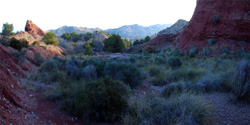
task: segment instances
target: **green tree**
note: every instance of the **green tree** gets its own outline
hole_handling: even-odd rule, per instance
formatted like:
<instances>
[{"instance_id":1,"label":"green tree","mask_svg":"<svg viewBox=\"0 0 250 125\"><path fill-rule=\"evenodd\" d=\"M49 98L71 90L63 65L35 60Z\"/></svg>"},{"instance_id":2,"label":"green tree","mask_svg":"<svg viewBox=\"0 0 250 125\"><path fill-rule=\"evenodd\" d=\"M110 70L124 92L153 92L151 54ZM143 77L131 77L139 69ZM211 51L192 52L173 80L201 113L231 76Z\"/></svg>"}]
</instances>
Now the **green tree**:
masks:
<instances>
[{"instance_id":1,"label":"green tree","mask_svg":"<svg viewBox=\"0 0 250 125\"><path fill-rule=\"evenodd\" d=\"M56 34L51 32L48 32L44 37L42 40L47 44L51 44L56 46L58 42L58 40L56 40Z\"/></svg>"},{"instance_id":2,"label":"green tree","mask_svg":"<svg viewBox=\"0 0 250 125\"><path fill-rule=\"evenodd\" d=\"M5 36L13 36L14 35L13 30L14 29L13 24L11 24L5 23L4 25L3 23L2 31L2 35Z\"/></svg>"},{"instance_id":3,"label":"green tree","mask_svg":"<svg viewBox=\"0 0 250 125\"><path fill-rule=\"evenodd\" d=\"M87 41L92 37L92 33L88 32L84 35L84 39Z\"/></svg>"},{"instance_id":4,"label":"green tree","mask_svg":"<svg viewBox=\"0 0 250 125\"><path fill-rule=\"evenodd\" d=\"M150 37L148 36L146 36L143 42L145 43L146 42L150 41Z\"/></svg>"},{"instance_id":5,"label":"green tree","mask_svg":"<svg viewBox=\"0 0 250 125\"><path fill-rule=\"evenodd\" d=\"M133 42L134 47L135 46L140 44L140 42L141 41L137 40Z\"/></svg>"},{"instance_id":6,"label":"green tree","mask_svg":"<svg viewBox=\"0 0 250 125\"><path fill-rule=\"evenodd\" d=\"M86 43L84 46L85 50L85 55L92 55L92 52L90 43Z\"/></svg>"},{"instance_id":7,"label":"green tree","mask_svg":"<svg viewBox=\"0 0 250 125\"><path fill-rule=\"evenodd\" d=\"M62 38L68 41L71 40L71 36L69 32L64 33L61 37Z\"/></svg>"},{"instance_id":8,"label":"green tree","mask_svg":"<svg viewBox=\"0 0 250 125\"><path fill-rule=\"evenodd\" d=\"M124 43L120 35L112 34L110 37L104 40L104 47L107 51L112 52L121 52L125 47Z\"/></svg>"},{"instance_id":9,"label":"green tree","mask_svg":"<svg viewBox=\"0 0 250 125\"><path fill-rule=\"evenodd\" d=\"M125 40L124 38L124 42L125 48L126 48L130 47L132 44L127 38Z\"/></svg>"}]
</instances>

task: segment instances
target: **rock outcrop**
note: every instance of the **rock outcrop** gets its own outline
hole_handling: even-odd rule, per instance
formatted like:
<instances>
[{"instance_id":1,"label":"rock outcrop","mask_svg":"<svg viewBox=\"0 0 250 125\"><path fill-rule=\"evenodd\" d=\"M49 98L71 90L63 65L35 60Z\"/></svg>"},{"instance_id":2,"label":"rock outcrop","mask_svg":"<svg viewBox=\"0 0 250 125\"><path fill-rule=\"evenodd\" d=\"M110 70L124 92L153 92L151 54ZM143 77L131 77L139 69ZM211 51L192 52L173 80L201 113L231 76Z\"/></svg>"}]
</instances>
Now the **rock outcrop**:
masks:
<instances>
[{"instance_id":1,"label":"rock outcrop","mask_svg":"<svg viewBox=\"0 0 250 125\"><path fill-rule=\"evenodd\" d=\"M36 41L41 41L42 39L42 37L41 36L36 34L34 35L32 35L25 31L21 31L23 32L17 32L19 33L15 34L15 38L19 40L23 39L27 40L29 44L31 44L35 42Z\"/></svg>"},{"instance_id":2,"label":"rock outcrop","mask_svg":"<svg viewBox=\"0 0 250 125\"><path fill-rule=\"evenodd\" d=\"M45 32L37 26L30 20L29 20L26 22L25 31L32 35L36 35L45 36L46 34L46 32Z\"/></svg>"},{"instance_id":3,"label":"rock outcrop","mask_svg":"<svg viewBox=\"0 0 250 125\"><path fill-rule=\"evenodd\" d=\"M195 46L202 49L207 46L210 46L214 49L213 54L221 53L223 46L230 50L234 50L241 49L250 50L250 16L249 12L250 8L250 0L197 0L197 5L193 16L188 25L174 42L173 47L179 48L183 52L187 51L191 46ZM209 43L209 39L213 39L214 43L213 44Z\"/></svg>"},{"instance_id":4,"label":"rock outcrop","mask_svg":"<svg viewBox=\"0 0 250 125\"><path fill-rule=\"evenodd\" d=\"M163 47L170 46L172 43L188 24L188 21L186 21L181 19L179 20L175 23L175 24L170 27L163 30L158 33L157 36L150 41L144 45L142 46L150 46Z\"/></svg>"}]
</instances>

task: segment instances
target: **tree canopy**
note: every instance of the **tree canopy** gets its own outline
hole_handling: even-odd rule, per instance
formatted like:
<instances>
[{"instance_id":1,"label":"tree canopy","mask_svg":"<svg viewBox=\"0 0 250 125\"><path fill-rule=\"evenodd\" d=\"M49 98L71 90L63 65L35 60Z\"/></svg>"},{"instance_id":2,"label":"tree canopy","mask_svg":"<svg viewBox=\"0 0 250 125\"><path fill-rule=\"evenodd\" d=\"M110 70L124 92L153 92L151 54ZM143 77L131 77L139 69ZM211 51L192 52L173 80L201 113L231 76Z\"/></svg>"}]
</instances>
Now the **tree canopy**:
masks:
<instances>
[{"instance_id":1,"label":"tree canopy","mask_svg":"<svg viewBox=\"0 0 250 125\"><path fill-rule=\"evenodd\" d=\"M105 50L109 51L110 52L120 52L124 50L122 49L125 49L132 45L132 43L127 39L125 39L123 40L120 35L116 34L110 34L112 35L108 38L104 40L104 46Z\"/></svg>"},{"instance_id":2,"label":"tree canopy","mask_svg":"<svg viewBox=\"0 0 250 125\"><path fill-rule=\"evenodd\" d=\"M61 38L66 39L64 40L70 41L70 40L74 42L76 42L80 40L83 35L84 34L79 34L75 32L70 33L68 32L64 33L62 36L61 34Z\"/></svg>"},{"instance_id":3,"label":"tree canopy","mask_svg":"<svg viewBox=\"0 0 250 125\"><path fill-rule=\"evenodd\" d=\"M10 36L14 35L13 31L14 29L13 24L5 23L4 25L3 23L2 31L2 35L5 36Z\"/></svg>"},{"instance_id":4,"label":"tree canopy","mask_svg":"<svg viewBox=\"0 0 250 125\"><path fill-rule=\"evenodd\" d=\"M104 47L107 51L112 52L121 52L125 47L125 45L120 35L112 34L110 37L104 40Z\"/></svg>"},{"instance_id":5,"label":"tree canopy","mask_svg":"<svg viewBox=\"0 0 250 125\"><path fill-rule=\"evenodd\" d=\"M58 40L56 38L56 34L51 32L49 32L44 36L43 41L47 44L51 44L56 46L58 42Z\"/></svg>"},{"instance_id":6,"label":"tree canopy","mask_svg":"<svg viewBox=\"0 0 250 125\"><path fill-rule=\"evenodd\" d=\"M134 47L135 45L139 45L147 42L150 41L150 37L148 36L147 36L143 39L134 41L133 43Z\"/></svg>"}]
</instances>

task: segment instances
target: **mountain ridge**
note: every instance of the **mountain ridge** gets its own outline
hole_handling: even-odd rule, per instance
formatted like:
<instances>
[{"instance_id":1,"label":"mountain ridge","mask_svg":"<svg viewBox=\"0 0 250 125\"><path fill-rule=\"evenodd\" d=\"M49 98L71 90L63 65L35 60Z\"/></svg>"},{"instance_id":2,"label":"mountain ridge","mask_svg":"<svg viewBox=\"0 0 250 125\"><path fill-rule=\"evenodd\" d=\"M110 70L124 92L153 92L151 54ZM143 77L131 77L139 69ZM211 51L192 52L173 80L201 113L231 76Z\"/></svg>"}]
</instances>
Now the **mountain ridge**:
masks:
<instances>
[{"instance_id":1,"label":"mountain ridge","mask_svg":"<svg viewBox=\"0 0 250 125\"><path fill-rule=\"evenodd\" d=\"M137 38L143 38L147 36L151 36L156 34L160 31L166 28L171 26L173 24L157 24L149 26L144 26L137 24L134 24L130 25L124 25L120 27L116 28L109 29L103 30L99 28L89 28L85 27L67 26L63 26L57 29L49 30L51 32L57 33L55 34L59 36L62 35L64 33L69 32L84 33L96 31L96 30L105 32L106 33L111 33L118 34L124 38L134 39Z\"/></svg>"}]
</instances>

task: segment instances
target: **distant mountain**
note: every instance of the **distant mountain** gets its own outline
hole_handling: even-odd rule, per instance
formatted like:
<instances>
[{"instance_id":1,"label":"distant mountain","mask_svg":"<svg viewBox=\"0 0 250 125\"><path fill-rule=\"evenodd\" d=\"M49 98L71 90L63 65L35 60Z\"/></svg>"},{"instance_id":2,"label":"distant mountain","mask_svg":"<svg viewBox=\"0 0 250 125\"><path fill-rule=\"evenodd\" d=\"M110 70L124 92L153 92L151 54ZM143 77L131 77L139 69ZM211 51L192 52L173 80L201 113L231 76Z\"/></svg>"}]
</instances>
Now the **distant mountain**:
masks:
<instances>
[{"instance_id":1,"label":"distant mountain","mask_svg":"<svg viewBox=\"0 0 250 125\"><path fill-rule=\"evenodd\" d=\"M151 36L154 35L160 31L167 28L168 27L169 27L173 24L162 24L162 25L160 24L148 26L146 27L147 26L143 26L136 24L132 25L127 25L114 29L108 29L103 31L106 33L110 33L119 34L121 37L126 38L132 39L139 38L143 38L147 36Z\"/></svg>"},{"instance_id":2,"label":"distant mountain","mask_svg":"<svg viewBox=\"0 0 250 125\"><path fill-rule=\"evenodd\" d=\"M106 33L110 33L119 34L121 37L126 38L132 39L139 38L144 38L147 36L151 36L156 34L160 31L167 28L168 27L169 27L173 24L160 24L149 26L141 26L137 24L133 24L135 25L126 25L118 28L112 29L102 30L99 28L91 28L81 27L67 26L63 26L57 29L53 30L49 30L50 32L54 32L58 36L62 35L63 33L70 32L83 33L92 32L97 30L99 31L103 31Z\"/></svg>"},{"instance_id":3,"label":"distant mountain","mask_svg":"<svg viewBox=\"0 0 250 125\"><path fill-rule=\"evenodd\" d=\"M99 31L102 29L98 28L92 28L82 27L68 26L63 26L57 29L51 30L48 31L55 33L57 36L60 36L65 33L68 32L69 32L84 33L96 31L98 30Z\"/></svg>"}]
</instances>

